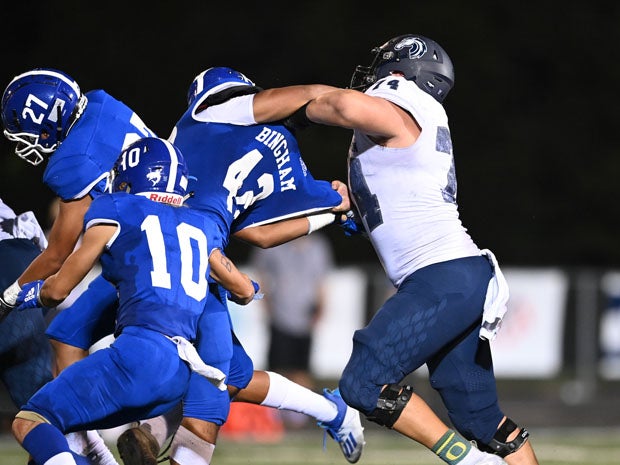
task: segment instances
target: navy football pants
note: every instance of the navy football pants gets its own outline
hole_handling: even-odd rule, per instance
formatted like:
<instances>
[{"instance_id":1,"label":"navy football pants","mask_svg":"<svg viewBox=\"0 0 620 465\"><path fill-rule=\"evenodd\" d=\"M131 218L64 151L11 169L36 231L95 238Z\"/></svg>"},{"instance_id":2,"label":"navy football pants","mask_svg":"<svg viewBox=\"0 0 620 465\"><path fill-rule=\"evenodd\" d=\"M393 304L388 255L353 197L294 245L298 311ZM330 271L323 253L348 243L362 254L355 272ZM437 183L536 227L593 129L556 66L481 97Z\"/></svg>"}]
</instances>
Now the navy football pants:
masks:
<instances>
[{"instance_id":1,"label":"navy football pants","mask_svg":"<svg viewBox=\"0 0 620 465\"><path fill-rule=\"evenodd\" d=\"M454 425L465 437L489 443L504 414L499 409L491 356L488 341L479 340L478 334L487 287L493 271L486 257L476 256L439 263L422 268L406 278L396 293L386 301L367 326L354 334L352 354L340 380L340 391L346 402L367 415L375 410L380 392L384 385L397 383L424 364L428 366L431 384L440 394Z\"/></svg>"}]
</instances>

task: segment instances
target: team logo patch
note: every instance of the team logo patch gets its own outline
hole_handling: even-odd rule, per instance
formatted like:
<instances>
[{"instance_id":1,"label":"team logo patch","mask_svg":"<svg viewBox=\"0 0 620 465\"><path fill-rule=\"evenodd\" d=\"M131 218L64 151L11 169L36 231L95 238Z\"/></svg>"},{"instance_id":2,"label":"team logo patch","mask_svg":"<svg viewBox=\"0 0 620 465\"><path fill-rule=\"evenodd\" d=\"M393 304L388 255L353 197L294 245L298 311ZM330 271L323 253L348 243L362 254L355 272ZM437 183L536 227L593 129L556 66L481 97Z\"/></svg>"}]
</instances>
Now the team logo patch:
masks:
<instances>
[{"instance_id":1,"label":"team logo patch","mask_svg":"<svg viewBox=\"0 0 620 465\"><path fill-rule=\"evenodd\" d=\"M155 168L151 168L149 172L146 176L147 176L147 180L151 182L153 186L157 185L161 180L162 172L163 168L159 167Z\"/></svg>"},{"instance_id":2,"label":"team logo patch","mask_svg":"<svg viewBox=\"0 0 620 465\"><path fill-rule=\"evenodd\" d=\"M410 59L416 59L420 58L425 54L427 50L427 46L424 41L417 37L407 37L398 42L393 48L398 51L409 48L408 54Z\"/></svg>"}]
</instances>

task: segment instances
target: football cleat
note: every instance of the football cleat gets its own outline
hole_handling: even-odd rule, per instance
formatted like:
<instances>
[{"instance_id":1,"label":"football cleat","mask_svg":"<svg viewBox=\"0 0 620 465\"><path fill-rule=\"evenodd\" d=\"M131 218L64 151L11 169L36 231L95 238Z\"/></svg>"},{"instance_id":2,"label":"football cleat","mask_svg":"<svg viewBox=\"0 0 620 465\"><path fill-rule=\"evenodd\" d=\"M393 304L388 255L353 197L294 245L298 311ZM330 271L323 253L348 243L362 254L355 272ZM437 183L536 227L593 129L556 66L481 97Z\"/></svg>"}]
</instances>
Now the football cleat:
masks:
<instances>
[{"instance_id":1,"label":"football cleat","mask_svg":"<svg viewBox=\"0 0 620 465\"><path fill-rule=\"evenodd\" d=\"M356 463L360 458L365 444L363 431L364 429L361 424L360 415L358 411L346 405L340 394L338 388L332 391L324 388L323 393L324 397L336 405L338 413L334 420L327 422L318 422L318 425L338 443L344 456L349 463Z\"/></svg>"},{"instance_id":2,"label":"football cleat","mask_svg":"<svg viewBox=\"0 0 620 465\"><path fill-rule=\"evenodd\" d=\"M157 440L146 427L139 426L130 428L123 432L117 439L117 448L124 465L157 465L158 461L158 456L160 448Z\"/></svg>"}]
</instances>

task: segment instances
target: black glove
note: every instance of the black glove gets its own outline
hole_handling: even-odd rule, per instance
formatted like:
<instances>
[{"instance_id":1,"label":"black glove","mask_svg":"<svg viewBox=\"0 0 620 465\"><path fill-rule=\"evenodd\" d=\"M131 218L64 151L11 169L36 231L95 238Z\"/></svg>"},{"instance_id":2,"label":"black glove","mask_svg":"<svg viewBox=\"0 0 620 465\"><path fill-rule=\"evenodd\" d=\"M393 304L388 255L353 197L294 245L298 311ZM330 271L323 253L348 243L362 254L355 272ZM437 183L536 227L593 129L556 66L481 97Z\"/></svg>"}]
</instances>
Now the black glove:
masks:
<instances>
[{"instance_id":1,"label":"black glove","mask_svg":"<svg viewBox=\"0 0 620 465\"><path fill-rule=\"evenodd\" d=\"M2 295L0 295L0 322L2 322L7 315L13 310L14 306L13 306L9 304L3 299Z\"/></svg>"}]
</instances>

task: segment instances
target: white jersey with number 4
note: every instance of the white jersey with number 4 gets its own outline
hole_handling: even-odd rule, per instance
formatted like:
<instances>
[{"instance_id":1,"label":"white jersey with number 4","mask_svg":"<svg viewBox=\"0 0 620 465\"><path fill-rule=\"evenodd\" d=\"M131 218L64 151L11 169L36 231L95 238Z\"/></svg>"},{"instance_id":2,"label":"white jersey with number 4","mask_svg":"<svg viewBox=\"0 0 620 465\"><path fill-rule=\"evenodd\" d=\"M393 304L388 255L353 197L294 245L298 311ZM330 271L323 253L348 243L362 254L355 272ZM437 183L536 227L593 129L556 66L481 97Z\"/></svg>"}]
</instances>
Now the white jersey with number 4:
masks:
<instances>
[{"instance_id":1,"label":"white jersey with number 4","mask_svg":"<svg viewBox=\"0 0 620 465\"><path fill-rule=\"evenodd\" d=\"M413 116L421 128L421 134L413 145L402 148L390 148L379 146L366 135L355 130L349 154L349 184L364 226L389 278L397 288L410 273L428 265L457 258L480 255L480 251L460 222L456 200L456 182L452 146L447 116L442 105L412 82L400 77L390 76L378 81L365 92L369 95L384 98L400 106Z\"/></svg>"}]
</instances>

